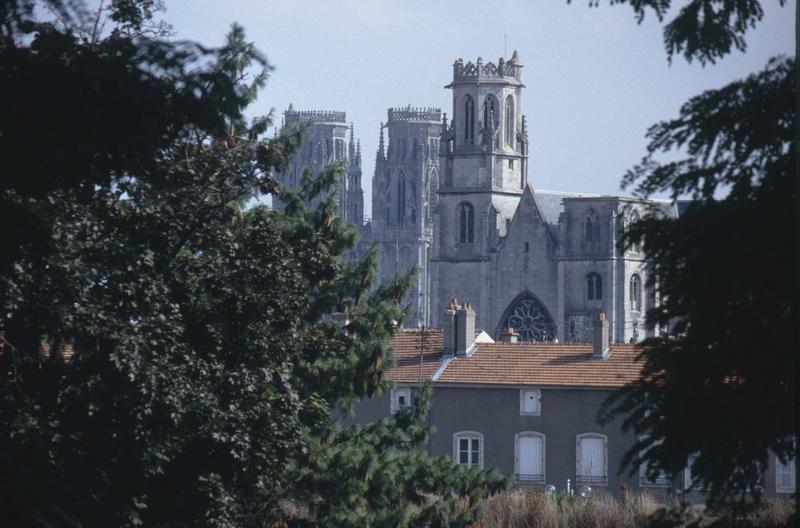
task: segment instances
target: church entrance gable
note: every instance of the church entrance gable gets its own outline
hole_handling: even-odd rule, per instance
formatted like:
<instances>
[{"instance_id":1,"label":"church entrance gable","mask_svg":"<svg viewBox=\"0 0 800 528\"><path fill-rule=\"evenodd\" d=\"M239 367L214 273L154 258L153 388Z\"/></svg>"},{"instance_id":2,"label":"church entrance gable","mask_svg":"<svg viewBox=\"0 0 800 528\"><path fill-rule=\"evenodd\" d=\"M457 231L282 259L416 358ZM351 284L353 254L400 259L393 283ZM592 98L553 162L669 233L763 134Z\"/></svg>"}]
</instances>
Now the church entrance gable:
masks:
<instances>
[{"instance_id":1,"label":"church entrance gable","mask_svg":"<svg viewBox=\"0 0 800 528\"><path fill-rule=\"evenodd\" d=\"M553 341L556 336L556 325L548 310L531 291L525 291L518 295L510 304L501 318L496 334L499 335L502 330L509 327L513 328L519 335L519 339L523 341Z\"/></svg>"}]
</instances>

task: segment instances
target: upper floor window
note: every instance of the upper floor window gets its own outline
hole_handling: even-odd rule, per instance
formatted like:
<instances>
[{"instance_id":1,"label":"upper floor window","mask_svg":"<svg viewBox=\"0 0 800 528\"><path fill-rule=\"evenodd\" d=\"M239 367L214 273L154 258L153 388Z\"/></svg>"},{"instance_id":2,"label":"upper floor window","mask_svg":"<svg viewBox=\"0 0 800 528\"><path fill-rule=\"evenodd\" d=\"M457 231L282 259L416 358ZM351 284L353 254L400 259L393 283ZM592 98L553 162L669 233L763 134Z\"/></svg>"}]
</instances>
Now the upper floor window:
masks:
<instances>
[{"instance_id":1,"label":"upper floor window","mask_svg":"<svg viewBox=\"0 0 800 528\"><path fill-rule=\"evenodd\" d=\"M517 481L545 483L545 439L544 435L534 432L523 432L516 435L515 440L515 473Z\"/></svg>"},{"instance_id":2,"label":"upper floor window","mask_svg":"<svg viewBox=\"0 0 800 528\"><path fill-rule=\"evenodd\" d=\"M634 311L641 311L642 292L641 277L637 274L633 274L630 279L629 292L630 305L630 309Z\"/></svg>"},{"instance_id":3,"label":"upper floor window","mask_svg":"<svg viewBox=\"0 0 800 528\"><path fill-rule=\"evenodd\" d=\"M482 125L484 129L484 135L482 140L485 146L493 146L499 148L502 137L496 133L499 123L499 106L496 100L493 96L489 95L484 98L483 107L483 118Z\"/></svg>"},{"instance_id":4,"label":"upper floor window","mask_svg":"<svg viewBox=\"0 0 800 528\"><path fill-rule=\"evenodd\" d=\"M474 207L470 204L465 202L460 204L458 208L459 213L459 243L473 243L474 239Z\"/></svg>"},{"instance_id":5,"label":"upper floor window","mask_svg":"<svg viewBox=\"0 0 800 528\"><path fill-rule=\"evenodd\" d=\"M335 139L335 159L338 160L343 160L344 158L344 140L340 139Z\"/></svg>"},{"instance_id":6,"label":"upper floor window","mask_svg":"<svg viewBox=\"0 0 800 528\"><path fill-rule=\"evenodd\" d=\"M505 112L505 141L507 146L514 147L514 101L513 96L509 95L506 99Z\"/></svg>"},{"instance_id":7,"label":"upper floor window","mask_svg":"<svg viewBox=\"0 0 800 528\"><path fill-rule=\"evenodd\" d=\"M577 435L576 440L576 483L583 483L597 485L607 485L607 436L596 433L585 433Z\"/></svg>"},{"instance_id":8,"label":"upper floor window","mask_svg":"<svg viewBox=\"0 0 800 528\"><path fill-rule=\"evenodd\" d=\"M776 475L776 493L794 493L796 489L796 462L794 458L788 460L784 465L776 455L775 459Z\"/></svg>"},{"instance_id":9,"label":"upper floor window","mask_svg":"<svg viewBox=\"0 0 800 528\"><path fill-rule=\"evenodd\" d=\"M470 465L479 468L483 468L483 434L472 431L463 431L453 434L453 458L457 464L464 465Z\"/></svg>"},{"instance_id":10,"label":"upper floor window","mask_svg":"<svg viewBox=\"0 0 800 528\"><path fill-rule=\"evenodd\" d=\"M539 390L535 389L520 389L520 415L540 415L541 411L541 394Z\"/></svg>"},{"instance_id":11,"label":"upper floor window","mask_svg":"<svg viewBox=\"0 0 800 528\"><path fill-rule=\"evenodd\" d=\"M397 184L398 188L397 193L397 214L396 216L398 225L403 225L405 220L406 187L406 184L402 174Z\"/></svg>"},{"instance_id":12,"label":"upper floor window","mask_svg":"<svg viewBox=\"0 0 800 528\"><path fill-rule=\"evenodd\" d=\"M587 300L602 300L602 277L597 273L593 272L588 274L586 279L587 283Z\"/></svg>"},{"instance_id":13,"label":"upper floor window","mask_svg":"<svg viewBox=\"0 0 800 528\"><path fill-rule=\"evenodd\" d=\"M390 412L393 414L397 412L403 408L411 405L411 388L398 388L391 390L390 405Z\"/></svg>"},{"instance_id":14,"label":"upper floor window","mask_svg":"<svg viewBox=\"0 0 800 528\"><path fill-rule=\"evenodd\" d=\"M584 227L584 240L588 247L598 247L600 236L600 225L598 216L594 211L590 211L585 218Z\"/></svg>"},{"instance_id":15,"label":"upper floor window","mask_svg":"<svg viewBox=\"0 0 800 528\"><path fill-rule=\"evenodd\" d=\"M498 110L496 106L495 99L493 96L489 95L485 97L483 105L483 126L488 128L490 122L495 128L497 124L498 114L497 115Z\"/></svg>"},{"instance_id":16,"label":"upper floor window","mask_svg":"<svg viewBox=\"0 0 800 528\"><path fill-rule=\"evenodd\" d=\"M638 240L633 240L630 247L631 251L637 253L641 253L641 241L637 239ZM638 222L639 222L640 218L638 213L635 209L631 213L629 220L629 226L631 226Z\"/></svg>"},{"instance_id":17,"label":"upper floor window","mask_svg":"<svg viewBox=\"0 0 800 528\"><path fill-rule=\"evenodd\" d=\"M464 138L466 143L470 143L474 141L475 123L475 104L473 99L470 95L466 95L464 103Z\"/></svg>"}]
</instances>

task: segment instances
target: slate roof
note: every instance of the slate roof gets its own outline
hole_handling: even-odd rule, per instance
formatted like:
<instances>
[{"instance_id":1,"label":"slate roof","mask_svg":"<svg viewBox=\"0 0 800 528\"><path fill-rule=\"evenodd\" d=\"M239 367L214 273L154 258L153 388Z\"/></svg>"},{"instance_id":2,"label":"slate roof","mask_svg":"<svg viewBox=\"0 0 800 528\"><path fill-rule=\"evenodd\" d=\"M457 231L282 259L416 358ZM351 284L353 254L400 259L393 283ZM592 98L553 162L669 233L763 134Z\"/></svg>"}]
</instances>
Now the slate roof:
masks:
<instances>
[{"instance_id":1,"label":"slate roof","mask_svg":"<svg viewBox=\"0 0 800 528\"><path fill-rule=\"evenodd\" d=\"M558 222L560 213L563 211L563 198L569 197L573 198L582 197L593 197L597 195L580 194L576 193L552 191L534 190L534 196L535 202L538 208L548 225L549 230L556 240L559 238L559 233Z\"/></svg>"},{"instance_id":2,"label":"slate roof","mask_svg":"<svg viewBox=\"0 0 800 528\"><path fill-rule=\"evenodd\" d=\"M429 330L426 351L423 355L422 370L422 379L430 379L438 372L435 383L506 385L527 385L600 388L618 388L637 379L643 365L635 360L640 350L636 345L611 344L611 354L605 360L592 358L592 344L565 344L522 342L518 343L477 343L474 353L468 357L442 358L443 335L441 330ZM389 378L397 382L417 383L419 379L420 357L422 339L420 330L405 330L391 337L391 343L395 351L395 366L389 373Z\"/></svg>"},{"instance_id":3,"label":"slate roof","mask_svg":"<svg viewBox=\"0 0 800 528\"><path fill-rule=\"evenodd\" d=\"M388 378L396 382L409 382L418 383L420 374L420 353L423 347L423 342L427 341L422 359L422 378L429 380L442 363L443 331L436 329L429 329L424 340L422 330L403 330L392 336L390 340L394 353L394 366L388 374Z\"/></svg>"}]
</instances>

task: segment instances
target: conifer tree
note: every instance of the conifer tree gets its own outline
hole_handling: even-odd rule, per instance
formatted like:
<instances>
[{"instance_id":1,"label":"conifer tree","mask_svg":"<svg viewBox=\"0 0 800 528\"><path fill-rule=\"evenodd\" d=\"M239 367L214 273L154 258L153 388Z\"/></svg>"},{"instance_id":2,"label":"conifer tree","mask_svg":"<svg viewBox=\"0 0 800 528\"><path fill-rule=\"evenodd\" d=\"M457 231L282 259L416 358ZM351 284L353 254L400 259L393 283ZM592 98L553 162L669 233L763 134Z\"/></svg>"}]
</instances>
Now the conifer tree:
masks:
<instances>
[{"instance_id":1,"label":"conifer tree","mask_svg":"<svg viewBox=\"0 0 800 528\"><path fill-rule=\"evenodd\" d=\"M481 497L506 483L498 474L459 467L447 458L432 460L417 448L424 438L425 391L414 408L366 427L340 428L335 414L357 400L387 389L391 354L387 339L404 313L401 303L408 276L370 292L375 273L375 253L354 264L341 259L356 235L337 215L331 198L312 210L303 201L329 189L340 166L327 167L318 178L307 174L301 191L280 188L271 174L285 169L303 136L294 132L263 140L269 117L247 123L242 114L266 80L267 63L235 25L221 49L208 51L190 43L175 44L148 27L154 2L130 0L110 3L108 32L97 35L76 2L52 3L62 25L36 22L33 1L4 3L0 85L14 100L3 99L0 146L9 168L0 185L0 215L15 228L3 241L0 276L3 381L0 390L0 504L9 523L25 526L252 526L409 525L461 526L473 519ZM287 208L244 207L253 196L278 196ZM328 316L343 311L351 322L343 329Z\"/></svg>"}]
</instances>

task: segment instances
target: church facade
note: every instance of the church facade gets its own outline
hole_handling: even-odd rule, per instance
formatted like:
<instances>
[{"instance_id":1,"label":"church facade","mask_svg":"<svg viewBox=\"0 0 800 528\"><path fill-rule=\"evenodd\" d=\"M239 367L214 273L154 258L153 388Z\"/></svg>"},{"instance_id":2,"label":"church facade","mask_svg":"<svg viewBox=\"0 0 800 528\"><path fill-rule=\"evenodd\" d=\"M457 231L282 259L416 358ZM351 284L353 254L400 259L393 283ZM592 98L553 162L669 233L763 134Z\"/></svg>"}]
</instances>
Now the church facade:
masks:
<instances>
[{"instance_id":1,"label":"church facade","mask_svg":"<svg viewBox=\"0 0 800 528\"><path fill-rule=\"evenodd\" d=\"M456 60L452 80L445 88L452 91L451 120L437 108L392 108L381 128L372 189L372 220L361 224L343 204L346 218L360 227L363 248L374 245L379 252L381 281L416 267L418 272L408 299L411 310L406 327L442 327L445 310L452 298L471 303L478 315L477 326L496 339L509 326L525 341L590 342L592 321L603 311L610 324L610 339L616 343L636 342L661 331L645 325L644 314L657 300L648 280L649 267L640 246L621 247L619 243L627 227L653 209L664 215L678 214L671 202L537 190L528 173L529 139L523 108L523 66L516 51L511 58L492 62ZM350 190L357 180L348 176L342 187Z\"/></svg>"}]
</instances>

